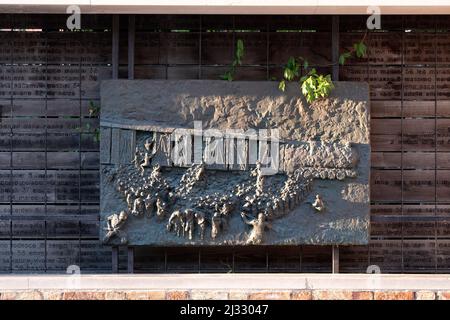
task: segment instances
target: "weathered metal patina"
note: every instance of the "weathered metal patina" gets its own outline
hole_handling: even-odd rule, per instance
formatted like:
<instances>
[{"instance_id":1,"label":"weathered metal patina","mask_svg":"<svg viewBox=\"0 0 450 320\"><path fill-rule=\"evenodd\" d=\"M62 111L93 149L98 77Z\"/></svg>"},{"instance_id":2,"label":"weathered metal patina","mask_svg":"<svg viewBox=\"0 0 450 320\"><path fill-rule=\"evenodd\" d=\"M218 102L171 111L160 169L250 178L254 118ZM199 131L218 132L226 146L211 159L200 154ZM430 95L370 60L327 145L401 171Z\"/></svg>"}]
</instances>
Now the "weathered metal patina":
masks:
<instances>
[{"instance_id":1,"label":"weathered metal patina","mask_svg":"<svg viewBox=\"0 0 450 320\"><path fill-rule=\"evenodd\" d=\"M369 176L370 162L368 85L360 83L336 83L336 88L329 98L307 104L295 86L288 87L286 92L279 92L275 82L262 82L119 80L102 82L101 93L101 237L106 244L153 245L264 245L301 244L367 244L369 220Z\"/></svg>"}]
</instances>

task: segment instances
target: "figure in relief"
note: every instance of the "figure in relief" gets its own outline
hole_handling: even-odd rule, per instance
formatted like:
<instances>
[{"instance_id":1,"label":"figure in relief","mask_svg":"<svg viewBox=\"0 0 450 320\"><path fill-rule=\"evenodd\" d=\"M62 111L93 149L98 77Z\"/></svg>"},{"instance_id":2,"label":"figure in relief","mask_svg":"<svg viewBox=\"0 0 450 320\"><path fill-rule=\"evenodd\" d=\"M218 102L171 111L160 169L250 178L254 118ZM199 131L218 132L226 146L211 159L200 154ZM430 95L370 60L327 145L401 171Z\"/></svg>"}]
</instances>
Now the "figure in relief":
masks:
<instances>
[{"instance_id":1,"label":"figure in relief","mask_svg":"<svg viewBox=\"0 0 450 320\"><path fill-rule=\"evenodd\" d=\"M211 219L211 227L212 225L211 233L211 237L212 239L216 239L220 231L220 229L222 225L222 219L220 214L221 213L216 211Z\"/></svg>"},{"instance_id":2,"label":"figure in relief","mask_svg":"<svg viewBox=\"0 0 450 320\"><path fill-rule=\"evenodd\" d=\"M320 196L320 195L317 194L315 200L312 204L312 206L317 212L321 212L325 211L325 206L323 201Z\"/></svg>"},{"instance_id":3,"label":"figure in relief","mask_svg":"<svg viewBox=\"0 0 450 320\"><path fill-rule=\"evenodd\" d=\"M194 211L191 209L187 209L186 208L185 213L184 222L185 220L184 227L184 231L188 236L189 240L191 240L193 239L194 227L194 217L195 219Z\"/></svg>"},{"instance_id":4,"label":"figure in relief","mask_svg":"<svg viewBox=\"0 0 450 320\"><path fill-rule=\"evenodd\" d=\"M169 232L174 231L176 235L180 237L184 233L183 230L184 225L182 212L178 210L177 210L173 212L169 218L167 226L167 229Z\"/></svg>"},{"instance_id":5,"label":"figure in relief","mask_svg":"<svg viewBox=\"0 0 450 320\"><path fill-rule=\"evenodd\" d=\"M156 206L157 210L156 214L159 220L162 221L164 218L166 214L166 208L167 206L165 202L159 197L158 197L156 201Z\"/></svg>"},{"instance_id":6,"label":"figure in relief","mask_svg":"<svg viewBox=\"0 0 450 320\"><path fill-rule=\"evenodd\" d=\"M260 161L256 161L256 167L251 172L251 176L257 177L256 178L256 194L257 196L261 195L264 191L264 176L261 167L261 163Z\"/></svg>"},{"instance_id":7,"label":"figure in relief","mask_svg":"<svg viewBox=\"0 0 450 320\"><path fill-rule=\"evenodd\" d=\"M259 213L257 218L255 219L250 220L245 213L242 213L241 215L244 222L245 223L253 227L249 235L246 243L249 244L260 244L264 242L264 237L265 229L267 228L271 228L271 224L267 222L266 221L265 215L263 213Z\"/></svg>"},{"instance_id":8,"label":"figure in relief","mask_svg":"<svg viewBox=\"0 0 450 320\"><path fill-rule=\"evenodd\" d=\"M238 176L231 174L231 179L223 182L217 181L218 171L208 170L204 161L194 164L189 169L175 168L165 168L163 173L160 164L153 165L150 174L146 174L146 168L150 167L154 153L154 141L149 138L141 145L141 149L137 148L131 165L118 167L111 175L115 175L115 188L122 196L128 209L122 213L108 217L106 242L115 235L122 236L123 230L119 230L129 214L137 218L144 216L151 218L155 215L157 223L165 222L166 231L175 233L179 237L194 240L196 236L201 240L205 240L205 235L210 233L210 239L218 241L219 236L223 233L226 240L229 232L235 232L235 215L241 215L242 223L252 227L248 234L247 244L264 244L266 229L272 228L268 220L273 221L288 214L301 204L311 191L313 179L343 179L353 174L350 169L303 167L284 175L264 176L261 161L257 161L254 169ZM325 212L325 203L318 194L314 202L310 204L316 212ZM328 150L315 148L325 154ZM313 147L308 150L314 153ZM209 185L216 186L208 189ZM142 219L143 223L149 223Z\"/></svg>"},{"instance_id":9,"label":"figure in relief","mask_svg":"<svg viewBox=\"0 0 450 320\"><path fill-rule=\"evenodd\" d=\"M135 216L141 216L144 214L145 206L143 196L144 198L144 194L145 193L141 192L138 197L134 200L133 210L132 210L131 214Z\"/></svg>"},{"instance_id":10,"label":"figure in relief","mask_svg":"<svg viewBox=\"0 0 450 320\"><path fill-rule=\"evenodd\" d=\"M120 237L120 242L124 245L127 241L126 233L122 230L121 229L125 223L128 217L128 215L126 211L122 211L118 214L113 214L107 217L107 229L106 227L107 232L103 240L104 244L105 243L109 242L110 239L116 236Z\"/></svg>"},{"instance_id":11,"label":"figure in relief","mask_svg":"<svg viewBox=\"0 0 450 320\"><path fill-rule=\"evenodd\" d=\"M156 202L155 198L150 195L152 194L148 194L144 201L145 207L146 216L150 218L152 217L155 210L155 206Z\"/></svg>"},{"instance_id":12,"label":"figure in relief","mask_svg":"<svg viewBox=\"0 0 450 320\"><path fill-rule=\"evenodd\" d=\"M199 235L201 240L204 240L206 229L206 221L204 213L200 212L196 212L195 215L196 221L199 228Z\"/></svg>"},{"instance_id":13,"label":"figure in relief","mask_svg":"<svg viewBox=\"0 0 450 320\"><path fill-rule=\"evenodd\" d=\"M138 169L140 168L140 163L141 163L139 147L136 147L133 160L132 159L132 164L134 164L135 168Z\"/></svg>"}]
</instances>

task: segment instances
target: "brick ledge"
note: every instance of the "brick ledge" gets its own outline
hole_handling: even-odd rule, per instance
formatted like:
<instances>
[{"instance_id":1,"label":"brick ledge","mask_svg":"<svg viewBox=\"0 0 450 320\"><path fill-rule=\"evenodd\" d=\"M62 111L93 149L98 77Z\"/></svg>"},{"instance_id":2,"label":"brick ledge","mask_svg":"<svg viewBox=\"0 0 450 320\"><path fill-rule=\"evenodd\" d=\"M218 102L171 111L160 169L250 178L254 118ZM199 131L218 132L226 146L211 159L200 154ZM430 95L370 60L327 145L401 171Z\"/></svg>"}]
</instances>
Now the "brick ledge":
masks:
<instances>
[{"instance_id":1,"label":"brick ledge","mask_svg":"<svg viewBox=\"0 0 450 320\"><path fill-rule=\"evenodd\" d=\"M148 290L39 290L9 290L5 291L0 291L0 300L450 300L450 291L431 291L423 290L419 291L397 290L360 291L342 290L240 290L162 290L160 291Z\"/></svg>"}]
</instances>

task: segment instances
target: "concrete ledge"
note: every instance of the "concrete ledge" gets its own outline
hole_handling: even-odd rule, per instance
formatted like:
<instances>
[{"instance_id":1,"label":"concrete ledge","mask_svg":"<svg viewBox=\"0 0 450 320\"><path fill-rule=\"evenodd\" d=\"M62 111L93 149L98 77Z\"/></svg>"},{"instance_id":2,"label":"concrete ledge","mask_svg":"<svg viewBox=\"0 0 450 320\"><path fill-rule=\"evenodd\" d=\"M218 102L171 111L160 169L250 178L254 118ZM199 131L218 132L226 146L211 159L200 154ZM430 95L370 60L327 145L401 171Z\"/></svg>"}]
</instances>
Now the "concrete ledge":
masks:
<instances>
[{"instance_id":1,"label":"concrete ledge","mask_svg":"<svg viewBox=\"0 0 450 320\"><path fill-rule=\"evenodd\" d=\"M421 300L450 299L450 275L404 275L360 274L175 274L164 274L162 275L83 275L79 276L59 275L28 275L0 276L0 300L11 299L126 299L130 300L141 299L171 300L176 299L217 299L256 300L260 299L307 300L328 300L332 299L347 300Z\"/></svg>"}]
</instances>

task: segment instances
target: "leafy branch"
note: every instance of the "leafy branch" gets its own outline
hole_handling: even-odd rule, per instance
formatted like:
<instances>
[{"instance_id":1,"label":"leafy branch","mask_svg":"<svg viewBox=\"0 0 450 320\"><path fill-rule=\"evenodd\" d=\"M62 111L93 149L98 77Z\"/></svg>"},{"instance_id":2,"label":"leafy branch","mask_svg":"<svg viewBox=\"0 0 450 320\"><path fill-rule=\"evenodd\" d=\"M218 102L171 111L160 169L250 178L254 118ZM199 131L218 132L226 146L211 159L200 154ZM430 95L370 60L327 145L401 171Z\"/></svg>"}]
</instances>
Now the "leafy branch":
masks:
<instances>
[{"instance_id":1,"label":"leafy branch","mask_svg":"<svg viewBox=\"0 0 450 320\"><path fill-rule=\"evenodd\" d=\"M356 58L362 58L366 56L367 51L367 47L365 44L365 40L367 36L367 31L363 36L362 40L353 44L352 49L341 54L338 61L340 65L344 65L347 59L352 58L354 54L355 56L356 54Z\"/></svg>"},{"instance_id":2,"label":"leafy branch","mask_svg":"<svg viewBox=\"0 0 450 320\"><path fill-rule=\"evenodd\" d=\"M90 123L85 123L84 127L80 127L76 129L81 133L88 132L92 132L93 134L93 138L96 143L100 142L100 130L97 126L95 129ZM89 113L89 118L96 118L99 116L100 112L100 105L96 104L92 101L89 101L88 111Z\"/></svg>"},{"instance_id":3,"label":"leafy branch","mask_svg":"<svg viewBox=\"0 0 450 320\"><path fill-rule=\"evenodd\" d=\"M314 101L318 99L327 97L334 88L334 85L331 79L331 75L329 74L327 75L317 74L316 69L312 68L308 73L308 74L300 79L302 83L301 87L302 93L306 98L308 103L312 103Z\"/></svg>"},{"instance_id":4,"label":"leafy branch","mask_svg":"<svg viewBox=\"0 0 450 320\"><path fill-rule=\"evenodd\" d=\"M235 53L234 55L234 59L228 70L222 75L220 77L222 80L233 81L235 76L236 68L241 65L242 65L242 60L244 56L245 53L243 41L240 39L238 39L236 45Z\"/></svg>"},{"instance_id":5,"label":"leafy branch","mask_svg":"<svg viewBox=\"0 0 450 320\"><path fill-rule=\"evenodd\" d=\"M303 95L304 95L308 103L311 103L319 99L328 97L329 95L334 88L330 73L326 75L318 74L316 68L310 68L308 60L301 57L298 58L290 57L287 63L284 67L283 74L283 78L279 83L278 87L281 91L285 91L287 82L298 81ZM339 57L338 61L325 66L333 66L337 64L344 65L347 60L348 59L353 57L360 58L366 57L367 47L364 42L367 35L367 32L361 41L354 43L351 49L342 53ZM304 73L304 77L300 75Z\"/></svg>"}]
</instances>

